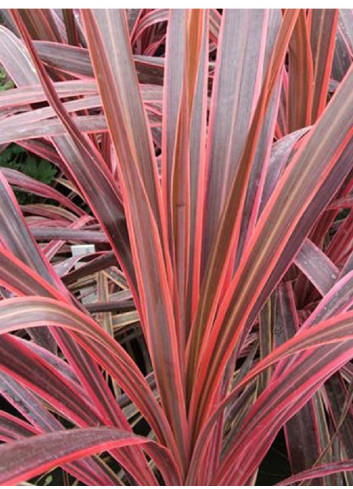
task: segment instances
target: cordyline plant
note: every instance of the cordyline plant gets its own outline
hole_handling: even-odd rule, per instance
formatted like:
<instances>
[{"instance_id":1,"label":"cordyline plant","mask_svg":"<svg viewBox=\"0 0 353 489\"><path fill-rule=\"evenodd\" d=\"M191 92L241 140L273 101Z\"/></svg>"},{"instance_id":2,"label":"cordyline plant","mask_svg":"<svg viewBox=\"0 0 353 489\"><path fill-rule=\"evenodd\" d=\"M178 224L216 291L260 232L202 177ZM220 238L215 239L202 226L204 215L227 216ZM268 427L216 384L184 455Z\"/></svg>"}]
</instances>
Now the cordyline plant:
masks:
<instances>
[{"instance_id":1,"label":"cordyline plant","mask_svg":"<svg viewBox=\"0 0 353 489\"><path fill-rule=\"evenodd\" d=\"M282 483L353 484L353 309L353 12L332 10L30 10L2 11L4 25L0 27L0 64L15 87L0 92L0 149L14 142L56 166L59 174L53 187L7 167L0 172L0 391L3 399L0 426L0 482L8 485L30 480L57 467L67 482L91 485L256 485L259 467L283 428L292 476ZM95 245L95 250L84 257L71 255L71 244ZM37 200L18 206L13 189L37 195Z\"/></svg>"}]
</instances>

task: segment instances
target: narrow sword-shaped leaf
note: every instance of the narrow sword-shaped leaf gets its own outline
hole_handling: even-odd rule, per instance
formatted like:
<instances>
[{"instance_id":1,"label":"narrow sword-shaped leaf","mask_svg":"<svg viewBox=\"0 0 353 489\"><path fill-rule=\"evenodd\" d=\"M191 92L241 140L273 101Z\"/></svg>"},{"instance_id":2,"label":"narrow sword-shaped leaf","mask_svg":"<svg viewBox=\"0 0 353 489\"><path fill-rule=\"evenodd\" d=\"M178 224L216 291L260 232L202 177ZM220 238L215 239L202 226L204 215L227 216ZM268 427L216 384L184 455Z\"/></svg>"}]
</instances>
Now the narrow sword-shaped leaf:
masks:
<instances>
[{"instance_id":1,"label":"narrow sword-shaped leaf","mask_svg":"<svg viewBox=\"0 0 353 489\"><path fill-rule=\"evenodd\" d=\"M143 446L146 451L154 460L160 469L168 485L180 485L180 477L168 452L151 440L115 428L105 427L92 428L61 431L38 436L7 444L0 447L0 481L1 485L14 484L33 477L54 467L59 464L65 463L100 452L117 448L136 445ZM21 465L17 461L21 459Z\"/></svg>"},{"instance_id":2,"label":"narrow sword-shaped leaf","mask_svg":"<svg viewBox=\"0 0 353 489\"><path fill-rule=\"evenodd\" d=\"M312 90L313 80L313 68L310 41L305 9L301 9L299 14L297 23L293 31L293 35L289 47L289 82L287 107L288 127L289 133L309 125L311 121L311 112L313 89Z\"/></svg>"},{"instance_id":3,"label":"narrow sword-shaped leaf","mask_svg":"<svg viewBox=\"0 0 353 489\"><path fill-rule=\"evenodd\" d=\"M165 184L163 190L170 186L167 202L171 207L166 209L170 217L171 249L176 279L176 285L175 294L176 298L179 336L181 358L183 358L187 332L189 327L187 315L187 294L190 264L191 238L193 232L191 220L195 223L199 182L202 186L202 163L200 159L201 145L205 143L206 129L206 119L207 89L206 85L207 75L207 54L208 50L207 35L207 14L199 10L187 12L182 18L182 22L178 19L179 11L171 10L169 27L171 31L182 31L181 39L185 45L184 54L181 65L179 58L174 56L175 42L170 38L171 49L168 55L167 69L170 73L170 77L164 87L165 93L165 101L172 106L165 109L164 117L168 117L164 123L171 133L171 138L167 136L163 150L167 153L162 161L163 168L167 168L171 165L171 181ZM178 77L181 72L183 82L181 93L175 98L172 87ZM174 127L168 119L172 115L173 103L178 109ZM168 160L168 150L171 146L173 148L172 161ZM193 121L198 125L192 130ZM178 26L178 30L174 26L174 21Z\"/></svg>"},{"instance_id":4,"label":"narrow sword-shaped leaf","mask_svg":"<svg viewBox=\"0 0 353 489\"><path fill-rule=\"evenodd\" d=\"M350 51L352 55L353 53L353 31L352 26L353 14L352 9L340 9L339 16L339 25L342 33L344 37Z\"/></svg>"},{"instance_id":5,"label":"narrow sword-shaped leaf","mask_svg":"<svg viewBox=\"0 0 353 489\"><path fill-rule=\"evenodd\" d=\"M287 450L292 471L294 473L310 468L316 460L320 453L321 447L321 440L319 434L327 425L321 426L318 417L318 406L321 401L316 394L303 408L285 424L284 428ZM299 328L299 324L298 313L296 309L295 300L292 284L289 282L279 284L278 291L277 311L274 337L276 346L280 345L290 338L294 336ZM315 484L322 484L323 480L316 480Z\"/></svg>"},{"instance_id":6,"label":"narrow sword-shaped leaf","mask_svg":"<svg viewBox=\"0 0 353 489\"><path fill-rule=\"evenodd\" d=\"M207 98L208 76L208 39L207 35L209 23L209 15L205 14L203 33L201 44L197 78L196 83L191 117L190 136L190 237L189 270L187 297L189 304L187 304L186 327L186 339L187 339L193 318L197 307L199 296L201 273L202 241L203 231L203 211L206 183L206 150L207 128Z\"/></svg>"},{"instance_id":7,"label":"narrow sword-shaped leaf","mask_svg":"<svg viewBox=\"0 0 353 489\"><path fill-rule=\"evenodd\" d=\"M82 40L82 34L80 30L74 14L73 9L62 9L63 17L63 23L64 21L68 41L70 45L80 45L80 36Z\"/></svg>"},{"instance_id":8,"label":"narrow sword-shaped leaf","mask_svg":"<svg viewBox=\"0 0 353 489\"><path fill-rule=\"evenodd\" d=\"M36 195L55 200L59 203L79 216L85 215L86 213L69 199L59 192L56 189L25 174L16 170L9 168L2 168L2 172L10 184Z\"/></svg>"},{"instance_id":9,"label":"narrow sword-shaped leaf","mask_svg":"<svg viewBox=\"0 0 353 489\"><path fill-rule=\"evenodd\" d=\"M97 75L102 99L117 157L127 220L142 307L142 319L163 406L175 433L181 457L186 457L188 443L183 386L171 293L168 281L168 274L170 263L169 251L166 247L166 231L161 202L160 186L157 182L157 170L151 148L135 74L132 69L132 61L124 12L115 10L82 11L93 63ZM132 122L134 116L139 121L137 133ZM124 92L127 98L122 98Z\"/></svg>"},{"instance_id":10,"label":"narrow sword-shaped leaf","mask_svg":"<svg viewBox=\"0 0 353 489\"><path fill-rule=\"evenodd\" d=\"M59 137L66 136L66 131L61 122L55 119L45 120L40 119L32 123L19 126L15 125L15 121L12 122L12 126L8 132L2 134L3 138L2 140L9 142L15 139L21 144L24 145L30 139L51 137L55 139L57 144L59 141ZM91 134L107 132L107 125L104 116L98 115L93 115L89 116L77 116L74 118L76 126L83 134ZM67 158L72 157L72 154L65 151L66 146L62 149L58 145L58 151L61 150L62 156L61 162ZM65 172L68 175L68 170L66 165ZM93 202L95 199L89 199ZM73 157L71 161L75 161ZM29 143L34 143L34 140Z\"/></svg>"},{"instance_id":11,"label":"narrow sword-shaped leaf","mask_svg":"<svg viewBox=\"0 0 353 489\"><path fill-rule=\"evenodd\" d=\"M239 238L236 243L234 269L236 270L245 246L254 230L260 209L263 191L270 158L271 142L273 141L280 99L280 91L282 79L280 75L276 86L270 98L259 137L248 183L244 204L242 220L239 232ZM263 71L265 76L281 24L281 13L277 10L270 10L269 15L267 31L265 57ZM224 286L227 287L227 280ZM232 277L230 273L229 279Z\"/></svg>"},{"instance_id":12,"label":"narrow sword-shaped leaf","mask_svg":"<svg viewBox=\"0 0 353 489\"><path fill-rule=\"evenodd\" d=\"M35 85L30 85L9 90L0 93L0 109L21 107L27 104L41 102L46 100L44 92L40 84ZM67 97L83 95L91 95L97 93L97 88L95 82L92 80L69 80L71 81L57 82L54 83L55 88L59 96L63 98Z\"/></svg>"},{"instance_id":13,"label":"narrow sword-shaped leaf","mask_svg":"<svg viewBox=\"0 0 353 489\"><path fill-rule=\"evenodd\" d=\"M99 54L103 56L102 47L105 53L105 61L109 63L106 74L114 84L109 90L105 79L97 76L97 81L116 152L121 164L128 158L132 156L139 171L148 196L149 202L160 231L161 233L161 219L160 198L158 184L157 168L152 149L151 139L146 122L146 117L141 100L141 94L139 90L130 47L128 43L128 36L125 31L124 16L122 12L113 16L113 11L96 10L95 21L100 28L104 26L107 30L101 32L102 43ZM98 63L97 49L91 46L90 55L96 72L103 73L102 63ZM90 19L88 12L82 12L86 27L88 42L91 42L92 19ZM124 128L124 137L128 136L129 145L125 150L122 141L123 136L118 133ZM120 18L120 29L110 22L117 22ZM114 113L113 109L119 110L119 114ZM118 32L119 36L111 37Z\"/></svg>"},{"instance_id":14,"label":"narrow sword-shaped leaf","mask_svg":"<svg viewBox=\"0 0 353 489\"><path fill-rule=\"evenodd\" d=\"M339 16L339 20L338 27L336 33L336 38L335 49L332 67L332 80L339 82L343 79L349 68L352 62L353 58L353 51L350 44L349 40L348 40L341 22L341 11ZM333 88L336 86L333 84Z\"/></svg>"},{"instance_id":15,"label":"narrow sword-shaped leaf","mask_svg":"<svg viewBox=\"0 0 353 489\"><path fill-rule=\"evenodd\" d=\"M336 33L339 13L337 9L314 9L309 11L310 40L313 65L313 88L312 107L311 120L313 124L321 114L326 106L329 83L334 53Z\"/></svg>"},{"instance_id":16,"label":"narrow sword-shaped leaf","mask_svg":"<svg viewBox=\"0 0 353 489\"><path fill-rule=\"evenodd\" d=\"M327 463L324 464L309 470L303 471L279 482L276 486L283 486L295 484L297 482L299 482L312 479L316 477L320 477L341 472L349 471L353 471L353 460L345 460L347 461L342 461Z\"/></svg>"},{"instance_id":17,"label":"narrow sword-shaped leaf","mask_svg":"<svg viewBox=\"0 0 353 489\"><path fill-rule=\"evenodd\" d=\"M61 71L69 73L78 78L93 77L93 69L90 61L88 49L79 48L63 44L41 41L34 41L34 44L42 60L51 67L57 68ZM164 59L152 56L135 55L134 60L140 82L143 83L149 83L159 85L163 85Z\"/></svg>"},{"instance_id":18,"label":"narrow sword-shaped leaf","mask_svg":"<svg viewBox=\"0 0 353 489\"><path fill-rule=\"evenodd\" d=\"M169 15L166 43L166 60L164 84L163 99L163 122L162 145L162 180L163 202L166 214L169 219L169 227L168 231L171 239L171 190L173 159L175 144L179 107L182 95L184 62L186 45L185 40L186 31L185 22L186 12L176 9L171 9Z\"/></svg>"},{"instance_id":19,"label":"narrow sword-shaped leaf","mask_svg":"<svg viewBox=\"0 0 353 489\"><path fill-rule=\"evenodd\" d=\"M228 10L222 15L220 39L216 64L216 75L212 92L207 154L208 162L208 181L205 212L204 244L203 249L203 266L206 267L211 247L219 225L221 214L244 148L254 110L260 91L262 80L268 18L268 13L264 10L247 10ZM253 59L253 63L248 62L249 57Z\"/></svg>"},{"instance_id":20,"label":"narrow sword-shaped leaf","mask_svg":"<svg viewBox=\"0 0 353 489\"><path fill-rule=\"evenodd\" d=\"M328 443L326 444L324 454L329 451L334 443L337 442L337 437L340 442L340 447L342 451L342 459L351 458L353 450L350 440L352 439L353 422L352 411L352 383L347 390L345 383L340 372L338 372L325 382L324 388L328 401L328 409L335 429ZM324 459L321 455L315 462L315 466L321 465ZM348 484L350 483L352 479L350 475L344 474Z\"/></svg>"}]
</instances>

